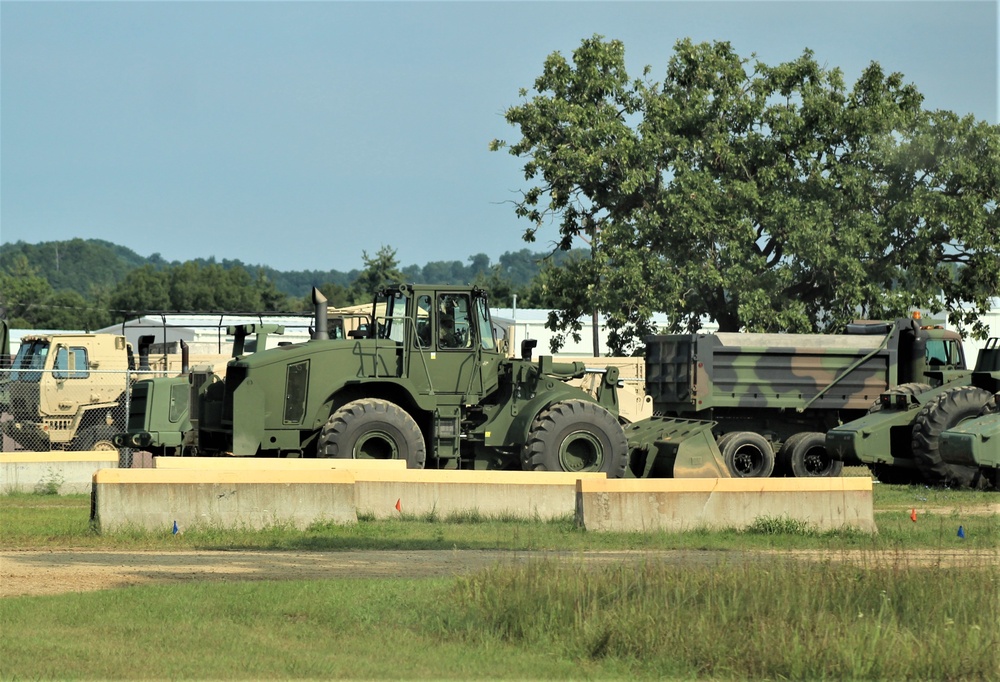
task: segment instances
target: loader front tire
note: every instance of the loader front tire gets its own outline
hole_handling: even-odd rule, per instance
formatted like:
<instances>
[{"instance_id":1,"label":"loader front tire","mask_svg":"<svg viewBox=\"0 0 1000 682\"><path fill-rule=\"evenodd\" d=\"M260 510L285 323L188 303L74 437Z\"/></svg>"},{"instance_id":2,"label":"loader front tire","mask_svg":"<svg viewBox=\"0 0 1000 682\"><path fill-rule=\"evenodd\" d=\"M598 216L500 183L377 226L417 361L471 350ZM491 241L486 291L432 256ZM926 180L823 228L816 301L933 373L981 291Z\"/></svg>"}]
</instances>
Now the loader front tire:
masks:
<instances>
[{"instance_id":1,"label":"loader front tire","mask_svg":"<svg viewBox=\"0 0 1000 682\"><path fill-rule=\"evenodd\" d=\"M321 430L318 447L319 457L351 459L401 459L406 461L409 469L421 469L425 467L426 457L426 447L423 435L414 419L398 405L382 399L362 399L348 403L334 412Z\"/></svg>"},{"instance_id":2,"label":"loader front tire","mask_svg":"<svg viewBox=\"0 0 1000 682\"><path fill-rule=\"evenodd\" d=\"M947 463L940 456L940 436L944 431L978 415L994 394L972 385L948 390L924 406L915 419L912 432L912 448L915 462L927 484L966 488L972 488L980 479L978 468Z\"/></svg>"},{"instance_id":3,"label":"loader front tire","mask_svg":"<svg viewBox=\"0 0 1000 682\"><path fill-rule=\"evenodd\" d=\"M736 478L753 477L767 478L771 476L775 467L775 455L769 442L762 435L752 432L734 432L725 440L720 449L726 465L731 475Z\"/></svg>"},{"instance_id":4,"label":"loader front tire","mask_svg":"<svg viewBox=\"0 0 1000 682\"><path fill-rule=\"evenodd\" d=\"M624 477L629 457L627 441L622 427L611 413L598 404L580 400L566 400L552 405L538 414L533 422L522 451L522 469L530 471L603 472L610 478Z\"/></svg>"}]
</instances>

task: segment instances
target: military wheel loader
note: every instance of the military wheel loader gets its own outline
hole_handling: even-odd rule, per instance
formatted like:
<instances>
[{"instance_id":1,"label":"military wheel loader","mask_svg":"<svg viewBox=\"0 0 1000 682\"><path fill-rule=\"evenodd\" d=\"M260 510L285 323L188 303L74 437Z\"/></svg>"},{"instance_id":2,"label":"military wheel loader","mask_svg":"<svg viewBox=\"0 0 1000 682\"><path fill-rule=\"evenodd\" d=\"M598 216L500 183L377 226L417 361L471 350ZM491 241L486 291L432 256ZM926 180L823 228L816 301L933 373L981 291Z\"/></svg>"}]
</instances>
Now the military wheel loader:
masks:
<instances>
[{"instance_id":1,"label":"military wheel loader","mask_svg":"<svg viewBox=\"0 0 1000 682\"><path fill-rule=\"evenodd\" d=\"M534 341L522 344L521 358L508 358L495 336L484 291L456 286L398 285L377 292L370 324L342 339L328 339L326 301L318 290L312 291L317 323L311 340L231 359L222 382L207 381L198 370L191 372L191 429L188 442L200 455L404 459L410 468L519 469L538 471L601 471L620 478L626 471L627 445L617 417L617 367L606 367L594 396L565 382L588 373L583 362L557 363L550 355L531 360Z\"/></svg>"},{"instance_id":2,"label":"military wheel loader","mask_svg":"<svg viewBox=\"0 0 1000 682\"><path fill-rule=\"evenodd\" d=\"M980 353L974 370L961 372L931 371L925 372L930 384L914 383L900 386L881 394L878 401L865 416L830 430L827 435L827 449L835 457L843 460L855 458L867 464L881 481L888 483L921 483L957 487L981 487L986 482L979 467L967 458L944 457L943 434L960 427L965 422L978 416L1000 388L1000 339L992 338Z\"/></svg>"}]
</instances>

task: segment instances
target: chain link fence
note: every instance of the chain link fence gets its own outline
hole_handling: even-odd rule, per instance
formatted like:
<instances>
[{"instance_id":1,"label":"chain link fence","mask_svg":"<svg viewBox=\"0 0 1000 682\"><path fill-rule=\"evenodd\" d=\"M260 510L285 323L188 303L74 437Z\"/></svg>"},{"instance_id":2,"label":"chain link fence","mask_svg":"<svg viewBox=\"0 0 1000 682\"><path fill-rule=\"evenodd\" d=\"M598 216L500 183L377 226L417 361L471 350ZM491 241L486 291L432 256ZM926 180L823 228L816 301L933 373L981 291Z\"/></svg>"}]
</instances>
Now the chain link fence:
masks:
<instances>
[{"instance_id":1,"label":"chain link fence","mask_svg":"<svg viewBox=\"0 0 1000 682\"><path fill-rule=\"evenodd\" d=\"M89 368L52 370L32 369L0 369L0 430L2 438L1 453L31 452L117 450L111 440L114 435L126 431L132 388L137 380L148 377L165 376L164 372L125 370L98 370ZM120 449L119 462L121 467L151 466L151 455L139 451Z\"/></svg>"}]
</instances>

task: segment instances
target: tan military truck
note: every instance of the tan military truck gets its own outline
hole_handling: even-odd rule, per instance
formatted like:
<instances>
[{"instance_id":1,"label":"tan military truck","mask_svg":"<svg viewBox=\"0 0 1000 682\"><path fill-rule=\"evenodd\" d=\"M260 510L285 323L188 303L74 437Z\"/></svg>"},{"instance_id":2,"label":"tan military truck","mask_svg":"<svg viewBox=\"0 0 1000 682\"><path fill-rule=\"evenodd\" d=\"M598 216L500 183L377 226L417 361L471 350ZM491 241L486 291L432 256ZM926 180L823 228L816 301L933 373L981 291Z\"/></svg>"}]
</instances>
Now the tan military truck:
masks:
<instances>
[{"instance_id":1,"label":"tan military truck","mask_svg":"<svg viewBox=\"0 0 1000 682\"><path fill-rule=\"evenodd\" d=\"M36 451L61 450L93 450L114 449L110 437L123 428L127 414L127 389L139 369L150 372L179 373L194 359L201 363L217 364L221 372L229 356L199 356L190 359L187 354L161 355L148 359L144 348L138 359L123 334L82 334L25 335L9 369L2 375L4 399L2 433L23 448Z\"/></svg>"}]
</instances>

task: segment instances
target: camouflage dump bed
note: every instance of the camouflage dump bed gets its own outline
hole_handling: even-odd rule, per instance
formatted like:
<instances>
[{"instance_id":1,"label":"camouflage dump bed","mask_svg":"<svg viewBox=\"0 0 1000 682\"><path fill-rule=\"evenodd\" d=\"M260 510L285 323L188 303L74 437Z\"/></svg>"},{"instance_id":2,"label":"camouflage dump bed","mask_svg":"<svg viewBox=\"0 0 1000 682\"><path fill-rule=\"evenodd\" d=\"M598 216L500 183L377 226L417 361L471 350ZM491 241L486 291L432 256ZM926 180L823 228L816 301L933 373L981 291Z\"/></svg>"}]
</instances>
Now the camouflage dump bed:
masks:
<instances>
[{"instance_id":1,"label":"camouflage dump bed","mask_svg":"<svg viewBox=\"0 0 1000 682\"><path fill-rule=\"evenodd\" d=\"M654 336L647 339L647 388L657 411L681 414L719 408L849 409L866 410L879 395L895 382L896 350L882 345L883 337L861 336L722 333Z\"/></svg>"}]
</instances>

